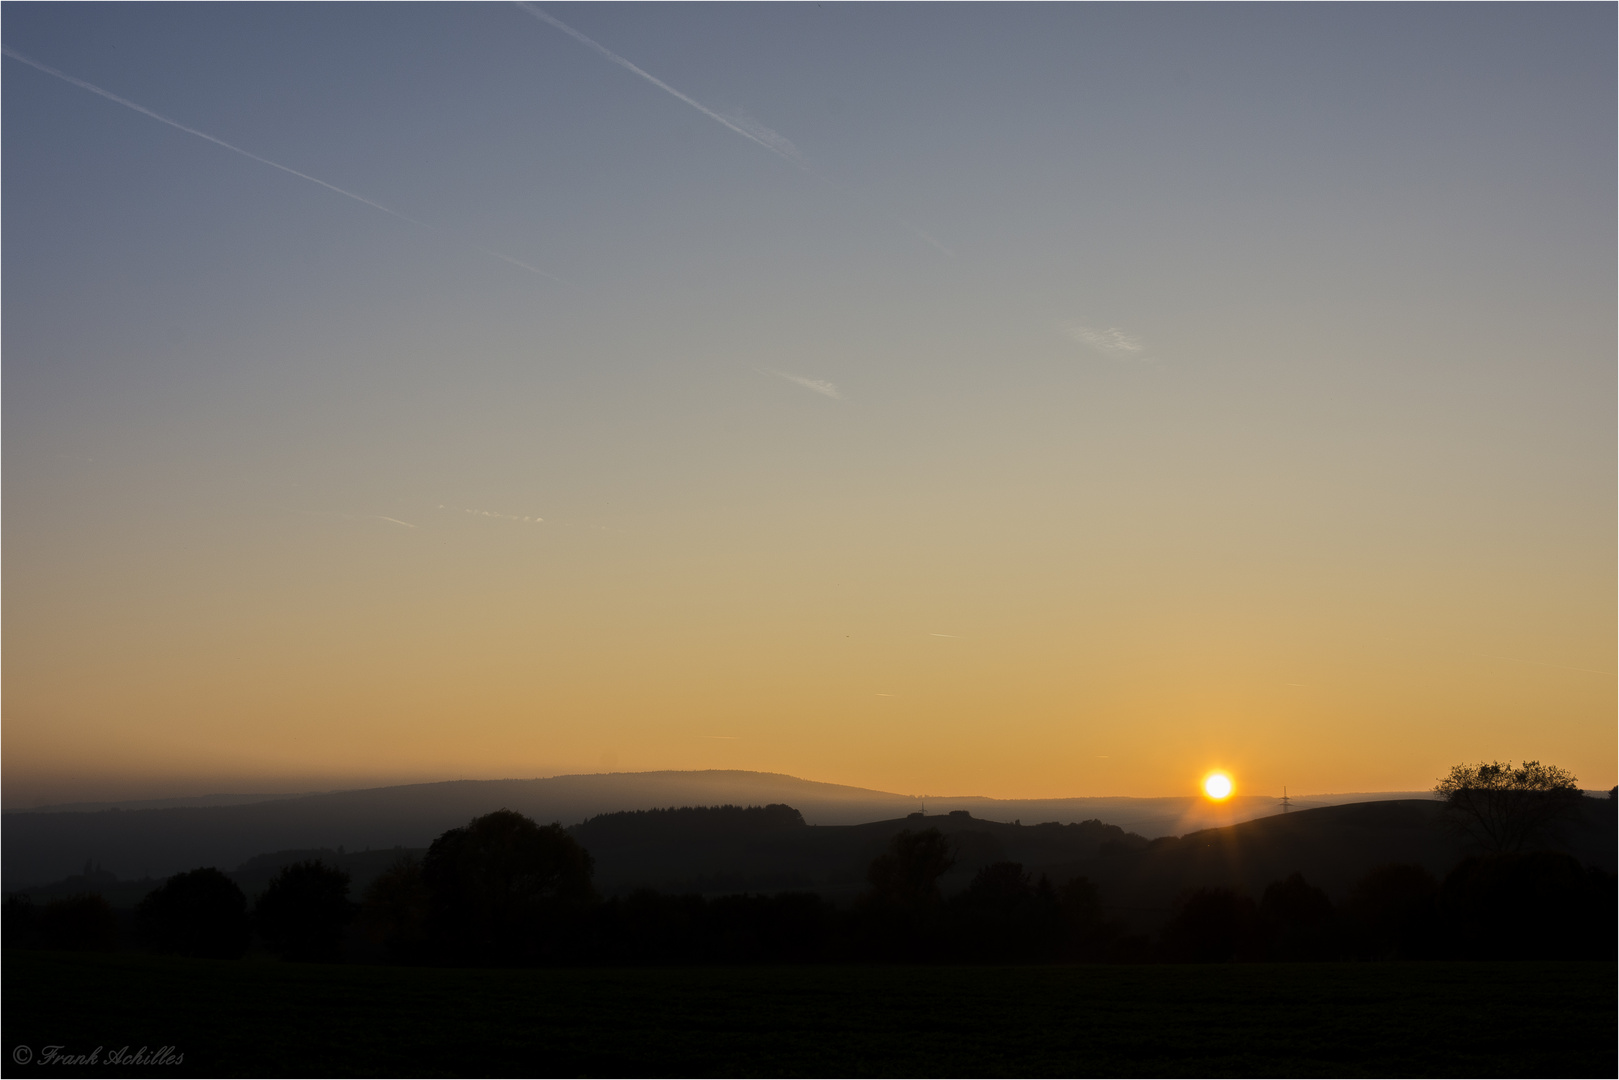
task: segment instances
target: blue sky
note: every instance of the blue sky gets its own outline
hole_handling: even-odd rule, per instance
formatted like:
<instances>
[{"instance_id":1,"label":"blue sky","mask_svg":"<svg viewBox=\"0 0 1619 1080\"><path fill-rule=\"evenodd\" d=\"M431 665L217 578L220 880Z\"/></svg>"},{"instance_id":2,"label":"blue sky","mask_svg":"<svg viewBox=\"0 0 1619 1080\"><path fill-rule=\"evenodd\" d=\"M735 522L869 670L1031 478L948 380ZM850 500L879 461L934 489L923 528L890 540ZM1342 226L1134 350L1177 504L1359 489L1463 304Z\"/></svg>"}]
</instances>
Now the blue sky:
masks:
<instances>
[{"instance_id":1,"label":"blue sky","mask_svg":"<svg viewBox=\"0 0 1619 1080\"><path fill-rule=\"evenodd\" d=\"M1216 763L1267 789L1412 788L1464 757L1539 756L1611 785L1614 627L1614 9L1598 5L544 5L551 16L685 96L670 93L515 5L6 5L6 48L260 157L396 211L390 214L157 121L9 57L4 62L7 786L43 792L481 775L618 767L749 767L888 788L997 794L1160 794Z\"/></svg>"}]
</instances>

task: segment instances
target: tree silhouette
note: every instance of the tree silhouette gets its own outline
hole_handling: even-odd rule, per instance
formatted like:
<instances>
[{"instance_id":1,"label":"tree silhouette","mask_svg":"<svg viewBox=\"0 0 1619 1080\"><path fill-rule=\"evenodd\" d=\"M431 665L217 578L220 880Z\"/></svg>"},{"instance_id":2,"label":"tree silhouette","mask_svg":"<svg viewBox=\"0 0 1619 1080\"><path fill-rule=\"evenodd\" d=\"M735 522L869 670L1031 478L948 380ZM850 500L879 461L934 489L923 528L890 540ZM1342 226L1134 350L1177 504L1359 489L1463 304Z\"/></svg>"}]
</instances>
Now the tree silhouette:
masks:
<instances>
[{"instance_id":1,"label":"tree silhouette","mask_svg":"<svg viewBox=\"0 0 1619 1080\"><path fill-rule=\"evenodd\" d=\"M887 851L869 865L867 877L869 887L868 902L883 907L915 912L936 904L941 900L937 881L955 862L950 843L936 827L918 832L904 830L892 839Z\"/></svg>"},{"instance_id":2,"label":"tree silhouette","mask_svg":"<svg viewBox=\"0 0 1619 1080\"><path fill-rule=\"evenodd\" d=\"M1560 852L1538 851L1469 858L1448 873L1439 893L1439 906L1451 929L1453 953L1460 959L1613 960L1615 953L1615 889L1613 876L1596 867L1586 868L1571 856Z\"/></svg>"},{"instance_id":3,"label":"tree silhouette","mask_svg":"<svg viewBox=\"0 0 1619 1080\"><path fill-rule=\"evenodd\" d=\"M583 915L597 899L591 884L593 859L558 823L543 827L513 811L503 809L474 819L467 826L447 831L431 844L421 868L428 901L427 934L444 958L499 963L527 963L562 957Z\"/></svg>"},{"instance_id":4,"label":"tree silhouette","mask_svg":"<svg viewBox=\"0 0 1619 1080\"><path fill-rule=\"evenodd\" d=\"M1332 932L1335 914L1333 904L1325 892L1308 884L1300 873L1295 872L1286 879L1271 883L1263 892L1259 907L1261 927L1267 939L1267 950L1273 960L1331 960L1337 945Z\"/></svg>"},{"instance_id":5,"label":"tree silhouette","mask_svg":"<svg viewBox=\"0 0 1619 1080\"><path fill-rule=\"evenodd\" d=\"M156 950L200 957L228 958L240 956L246 949L249 932L246 897L240 888L217 868L206 867L175 875L145 897L137 907L137 921L142 935Z\"/></svg>"},{"instance_id":6,"label":"tree silhouette","mask_svg":"<svg viewBox=\"0 0 1619 1080\"><path fill-rule=\"evenodd\" d=\"M917 832L906 829L892 838L887 850L869 864L867 876L869 888L861 898L855 918L858 948L871 958L917 961L934 958L949 947L943 923L944 912L938 879L955 864L951 843L936 827Z\"/></svg>"},{"instance_id":7,"label":"tree silhouette","mask_svg":"<svg viewBox=\"0 0 1619 1080\"><path fill-rule=\"evenodd\" d=\"M1370 959L1425 959L1438 957L1443 952L1437 908L1438 884L1428 871L1416 864L1389 864L1374 869L1353 887L1348 900L1347 909L1359 938L1357 951Z\"/></svg>"},{"instance_id":8,"label":"tree silhouette","mask_svg":"<svg viewBox=\"0 0 1619 1080\"><path fill-rule=\"evenodd\" d=\"M1086 877L1080 876L1068 880L1056 891L1056 904L1061 936L1060 953L1063 959L1092 961L1105 958L1117 943L1120 927L1105 921L1098 888Z\"/></svg>"},{"instance_id":9,"label":"tree silhouette","mask_svg":"<svg viewBox=\"0 0 1619 1080\"><path fill-rule=\"evenodd\" d=\"M1056 895L1048 880L1042 877L1038 890L1021 863L1002 860L979 869L966 891L951 900L951 935L956 952L968 959L1007 962L1031 958L1043 949L1049 951L1057 934Z\"/></svg>"},{"instance_id":10,"label":"tree silhouette","mask_svg":"<svg viewBox=\"0 0 1619 1080\"><path fill-rule=\"evenodd\" d=\"M5 895L3 905L3 940L7 949L30 949L40 947L42 942L39 930L39 912L27 894L13 893Z\"/></svg>"},{"instance_id":11,"label":"tree silhouette","mask_svg":"<svg viewBox=\"0 0 1619 1080\"><path fill-rule=\"evenodd\" d=\"M428 895L419 860L410 856L404 856L375 878L366 890L360 914L361 926L367 937L382 946L387 956L394 961L410 961L420 958L424 946L428 905Z\"/></svg>"},{"instance_id":12,"label":"tree silhouette","mask_svg":"<svg viewBox=\"0 0 1619 1080\"><path fill-rule=\"evenodd\" d=\"M53 899L45 904L39 916L39 931L46 948L79 951L114 951L119 941L117 918L107 901L97 893Z\"/></svg>"},{"instance_id":13,"label":"tree silhouette","mask_svg":"<svg viewBox=\"0 0 1619 1080\"><path fill-rule=\"evenodd\" d=\"M287 865L277 873L255 905L254 927L273 951L286 960L334 962L340 958L343 931L354 915L354 905L347 899L350 875L317 859Z\"/></svg>"},{"instance_id":14,"label":"tree silhouette","mask_svg":"<svg viewBox=\"0 0 1619 1080\"><path fill-rule=\"evenodd\" d=\"M1035 892L1033 882L1021 863L1001 861L979 869L962 899L970 906L1001 915L1008 915L1031 900Z\"/></svg>"},{"instance_id":15,"label":"tree silhouette","mask_svg":"<svg viewBox=\"0 0 1619 1080\"><path fill-rule=\"evenodd\" d=\"M1514 852L1552 840L1559 826L1577 816L1583 794L1576 785L1576 778L1568 771L1531 760L1514 769L1510 761L1453 766L1448 775L1437 783L1435 793L1446 801L1446 819L1453 830L1477 843L1486 853Z\"/></svg>"},{"instance_id":16,"label":"tree silhouette","mask_svg":"<svg viewBox=\"0 0 1619 1080\"><path fill-rule=\"evenodd\" d=\"M1210 887L1194 890L1183 897L1174 915L1163 931L1162 944L1168 959L1181 962L1208 963L1250 958L1254 949L1256 909L1251 899L1224 888Z\"/></svg>"}]
</instances>

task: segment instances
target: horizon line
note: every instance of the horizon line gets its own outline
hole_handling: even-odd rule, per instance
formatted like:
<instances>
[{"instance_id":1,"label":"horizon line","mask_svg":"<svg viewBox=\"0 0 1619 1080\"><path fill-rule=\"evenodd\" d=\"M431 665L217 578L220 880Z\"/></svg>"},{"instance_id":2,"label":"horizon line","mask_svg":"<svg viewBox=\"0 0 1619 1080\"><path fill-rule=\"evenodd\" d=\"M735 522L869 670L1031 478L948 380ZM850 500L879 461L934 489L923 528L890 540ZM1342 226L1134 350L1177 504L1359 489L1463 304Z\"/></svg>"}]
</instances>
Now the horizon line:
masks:
<instances>
[{"instance_id":1,"label":"horizon line","mask_svg":"<svg viewBox=\"0 0 1619 1080\"><path fill-rule=\"evenodd\" d=\"M712 769L656 769L625 771L567 772L528 776L478 777L455 777L432 780L407 780L289 791L234 791L222 790L192 795L181 794L79 799L0 807L0 813L92 811L127 805L162 803L192 803L223 799L247 802L275 801L448 784L525 783L597 777L636 777L663 775L732 774L759 777L775 777L828 788L840 788L901 801L977 801L995 803L1087 802L1113 800L1204 799L1195 789L1180 793L1135 795L1043 795L1006 797L976 794L912 794L831 781L816 780L774 770ZM1432 788L1313 792L1289 797L1290 801L1351 796L1432 795ZM1265 800L1281 803L1283 795L1238 792L1222 802ZM1607 789L1581 789L1601 794Z\"/></svg>"}]
</instances>

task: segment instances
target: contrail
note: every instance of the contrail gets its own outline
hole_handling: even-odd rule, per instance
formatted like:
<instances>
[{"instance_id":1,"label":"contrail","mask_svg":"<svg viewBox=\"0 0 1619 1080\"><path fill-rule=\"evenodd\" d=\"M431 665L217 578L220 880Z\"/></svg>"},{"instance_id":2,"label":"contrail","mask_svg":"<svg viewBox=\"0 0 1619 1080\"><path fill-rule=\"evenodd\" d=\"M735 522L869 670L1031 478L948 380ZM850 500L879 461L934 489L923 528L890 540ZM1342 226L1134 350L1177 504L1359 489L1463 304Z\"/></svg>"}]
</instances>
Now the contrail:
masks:
<instances>
[{"instance_id":1,"label":"contrail","mask_svg":"<svg viewBox=\"0 0 1619 1080\"><path fill-rule=\"evenodd\" d=\"M23 55L8 47L0 46L0 52L47 74L175 128L253 160L319 185L341 195L421 227L427 227L424 223L384 205L299 171L265 158L165 116L120 96Z\"/></svg>"},{"instance_id":2,"label":"contrail","mask_svg":"<svg viewBox=\"0 0 1619 1080\"><path fill-rule=\"evenodd\" d=\"M377 520L417 530L417 525L384 515L372 514L352 514L337 512L300 510L295 512L311 516L333 516L352 521L369 520Z\"/></svg>"},{"instance_id":3,"label":"contrail","mask_svg":"<svg viewBox=\"0 0 1619 1080\"><path fill-rule=\"evenodd\" d=\"M800 168L806 168L797 150L790 141L762 125L750 124L755 130L751 131L665 83L625 58L615 53L526 0L517 0L518 6L539 20L567 34L604 57L691 106L722 125Z\"/></svg>"},{"instance_id":4,"label":"contrail","mask_svg":"<svg viewBox=\"0 0 1619 1080\"><path fill-rule=\"evenodd\" d=\"M572 285L572 283L558 276L539 269L515 258L491 249L483 248L476 249L484 254L518 267L522 269L565 285Z\"/></svg>"},{"instance_id":5,"label":"contrail","mask_svg":"<svg viewBox=\"0 0 1619 1080\"><path fill-rule=\"evenodd\" d=\"M261 156L168 117L95 85L28 57L7 46L0 46L0 51L6 56L26 64L42 72L179 130L207 141L249 159L305 180L419 227L432 230L433 226L366 197ZM544 277L566 284L562 279L506 255L479 247L480 252Z\"/></svg>"},{"instance_id":6,"label":"contrail","mask_svg":"<svg viewBox=\"0 0 1619 1080\"><path fill-rule=\"evenodd\" d=\"M927 232L903 219L897 219L919 238L946 256L954 258L956 253Z\"/></svg>"},{"instance_id":7,"label":"contrail","mask_svg":"<svg viewBox=\"0 0 1619 1080\"><path fill-rule=\"evenodd\" d=\"M821 182L844 194L870 205L870 201L845 185L819 174L805 163L799 150L785 137L752 119L727 117L705 106L587 36L564 23L527 0L516 0L517 5L537 19L565 33L610 61L622 67L696 109L727 128L775 154ZM954 252L930 234L906 220L886 214L922 241L948 257L955 258Z\"/></svg>"},{"instance_id":8,"label":"contrail","mask_svg":"<svg viewBox=\"0 0 1619 1080\"><path fill-rule=\"evenodd\" d=\"M791 374L777 370L755 368L754 370L764 374L773 374L819 394L835 399L841 399L842 395L834 383L824 380L817 380Z\"/></svg>"}]
</instances>

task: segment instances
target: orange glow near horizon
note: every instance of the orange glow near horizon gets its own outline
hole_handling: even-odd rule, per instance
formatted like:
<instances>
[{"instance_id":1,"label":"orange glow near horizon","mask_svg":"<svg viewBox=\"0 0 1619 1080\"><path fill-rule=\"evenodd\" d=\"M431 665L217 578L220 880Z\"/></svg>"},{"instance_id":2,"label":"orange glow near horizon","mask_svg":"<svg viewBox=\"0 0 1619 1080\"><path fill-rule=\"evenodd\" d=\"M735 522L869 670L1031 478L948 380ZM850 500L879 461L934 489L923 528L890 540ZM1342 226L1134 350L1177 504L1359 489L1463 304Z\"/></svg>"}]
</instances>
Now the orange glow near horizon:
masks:
<instances>
[{"instance_id":1,"label":"orange glow near horizon","mask_svg":"<svg viewBox=\"0 0 1619 1080\"><path fill-rule=\"evenodd\" d=\"M1177 798L1212 822L1245 807L1202 787L1217 765L1258 796L1426 792L1458 762L1540 760L1603 792L1619 781L1619 466L1615 462L1613 252L1611 187L1611 7L1569 6L1473 19L1397 5L1254 9L1255 31L1209 7L1170 21L1149 7L1004 6L987 51L973 10L829 5L808 35L790 5L621 5L580 19L679 99L521 13L402 4L362 51L324 46L346 16L317 4L275 8L275 34L250 5L117 6L123 60L99 52L69 4L13 8L4 42L71 75L6 59L4 259L3 806L335 790L422 782L685 770L750 770L913 797ZM1165 134L1198 129L1218 102L1220 139ZM1093 87L1169 87L1191 72L1197 95ZM299 79L343 94L317 107ZM732 122L697 99L760 116Z\"/></svg>"}]
</instances>

